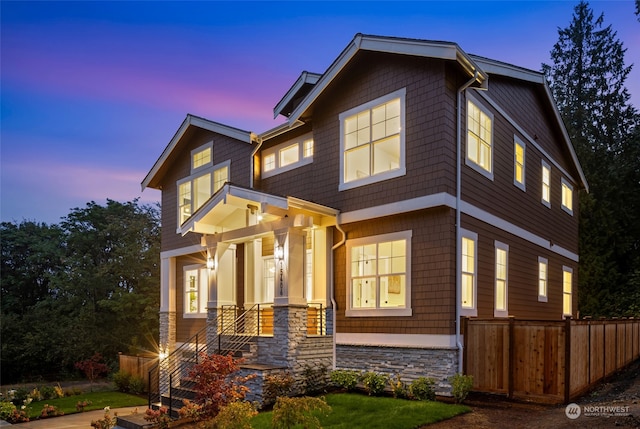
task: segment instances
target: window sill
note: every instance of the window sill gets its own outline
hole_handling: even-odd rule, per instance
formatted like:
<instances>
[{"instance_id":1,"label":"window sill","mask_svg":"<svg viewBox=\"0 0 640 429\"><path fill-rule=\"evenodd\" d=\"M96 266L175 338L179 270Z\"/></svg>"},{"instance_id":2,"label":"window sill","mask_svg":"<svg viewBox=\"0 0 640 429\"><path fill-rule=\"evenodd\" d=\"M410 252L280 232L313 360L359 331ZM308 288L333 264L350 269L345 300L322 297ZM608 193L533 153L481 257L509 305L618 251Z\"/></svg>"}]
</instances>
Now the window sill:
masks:
<instances>
[{"instance_id":1,"label":"window sill","mask_svg":"<svg viewBox=\"0 0 640 429\"><path fill-rule=\"evenodd\" d=\"M350 309L346 310L345 315L347 317L393 317L408 316L412 316L412 308L390 308L388 309Z\"/></svg>"}]
</instances>

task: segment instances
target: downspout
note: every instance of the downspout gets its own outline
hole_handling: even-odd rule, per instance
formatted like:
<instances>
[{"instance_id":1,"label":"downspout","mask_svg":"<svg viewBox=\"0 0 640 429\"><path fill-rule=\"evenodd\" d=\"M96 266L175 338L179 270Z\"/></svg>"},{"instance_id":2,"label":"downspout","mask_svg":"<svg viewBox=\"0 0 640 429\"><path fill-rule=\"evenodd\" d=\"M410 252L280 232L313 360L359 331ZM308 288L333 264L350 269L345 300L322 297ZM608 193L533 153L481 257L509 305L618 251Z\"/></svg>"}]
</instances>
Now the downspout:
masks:
<instances>
[{"instance_id":1,"label":"downspout","mask_svg":"<svg viewBox=\"0 0 640 429\"><path fill-rule=\"evenodd\" d=\"M458 349L458 372L462 374L463 368L463 346L461 342L460 322L461 312L461 261L460 252L461 230L461 158L461 99L462 94L478 77L478 71L476 70L473 77L457 90L457 120L456 163L456 206L455 204L456 216L455 222L456 228L456 243L455 247L456 269L456 290L455 297L456 301L455 324L456 329L455 334L455 338Z\"/></svg>"},{"instance_id":2,"label":"downspout","mask_svg":"<svg viewBox=\"0 0 640 429\"><path fill-rule=\"evenodd\" d=\"M332 307L332 322L333 326L332 339L332 369L336 370L336 363L337 359L336 354L336 320L337 304L335 300L334 291L334 277L333 272L334 251L346 242L346 234L340 225L340 213L336 217L336 229L342 234L342 238L340 242L336 243L332 248L330 263L331 265L330 296Z\"/></svg>"},{"instance_id":3,"label":"downspout","mask_svg":"<svg viewBox=\"0 0 640 429\"><path fill-rule=\"evenodd\" d=\"M258 143L254 150L252 151L250 161L250 189L254 189L254 158L256 154L262 146L263 142L262 138L256 136L256 140Z\"/></svg>"}]
</instances>

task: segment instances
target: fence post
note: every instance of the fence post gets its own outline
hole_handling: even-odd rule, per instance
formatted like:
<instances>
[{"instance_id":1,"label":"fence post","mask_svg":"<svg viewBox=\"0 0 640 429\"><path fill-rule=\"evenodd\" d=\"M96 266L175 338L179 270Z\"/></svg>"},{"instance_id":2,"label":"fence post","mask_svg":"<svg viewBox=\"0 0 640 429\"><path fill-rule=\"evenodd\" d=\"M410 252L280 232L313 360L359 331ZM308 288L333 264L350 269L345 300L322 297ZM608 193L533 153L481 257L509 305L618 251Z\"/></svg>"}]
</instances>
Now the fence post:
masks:
<instances>
[{"instance_id":1,"label":"fence post","mask_svg":"<svg viewBox=\"0 0 640 429\"><path fill-rule=\"evenodd\" d=\"M516 366L515 361L515 321L515 316L509 316L508 321L508 398L513 398L514 388L514 380L515 374L514 374Z\"/></svg>"},{"instance_id":2,"label":"fence post","mask_svg":"<svg viewBox=\"0 0 640 429\"><path fill-rule=\"evenodd\" d=\"M564 369L565 373L564 374L564 402L565 404L569 403L570 399L571 388L570 384L571 380L571 316L565 316L565 349L564 358L565 362Z\"/></svg>"}]
</instances>

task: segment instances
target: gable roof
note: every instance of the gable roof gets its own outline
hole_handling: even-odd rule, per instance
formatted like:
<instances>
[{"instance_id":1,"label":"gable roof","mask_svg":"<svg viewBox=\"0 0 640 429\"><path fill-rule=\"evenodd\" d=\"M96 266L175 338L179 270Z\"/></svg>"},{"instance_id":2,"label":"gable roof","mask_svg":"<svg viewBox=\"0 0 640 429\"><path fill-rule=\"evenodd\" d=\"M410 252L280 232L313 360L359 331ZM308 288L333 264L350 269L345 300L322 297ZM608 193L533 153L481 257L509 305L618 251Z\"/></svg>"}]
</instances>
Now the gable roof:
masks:
<instances>
[{"instance_id":1,"label":"gable roof","mask_svg":"<svg viewBox=\"0 0 640 429\"><path fill-rule=\"evenodd\" d=\"M196 116L188 114L154 165L141 183L142 190L148 187L157 188L159 185L158 181L165 164L189 130L195 127L213 132L250 144L256 140L256 136L252 132L246 131Z\"/></svg>"}]
</instances>

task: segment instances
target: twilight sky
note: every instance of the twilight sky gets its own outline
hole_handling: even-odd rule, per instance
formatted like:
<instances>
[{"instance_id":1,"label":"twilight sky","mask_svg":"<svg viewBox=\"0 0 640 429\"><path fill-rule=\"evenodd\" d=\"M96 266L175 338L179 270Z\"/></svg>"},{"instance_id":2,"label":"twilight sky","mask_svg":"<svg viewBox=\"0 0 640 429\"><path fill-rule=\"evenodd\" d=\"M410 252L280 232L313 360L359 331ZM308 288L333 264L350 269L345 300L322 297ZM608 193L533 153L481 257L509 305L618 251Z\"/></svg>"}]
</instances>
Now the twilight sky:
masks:
<instances>
[{"instance_id":1,"label":"twilight sky","mask_svg":"<svg viewBox=\"0 0 640 429\"><path fill-rule=\"evenodd\" d=\"M139 197L144 204L159 201L159 191L147 189L142 193L139 185L188 113L247 130L260 133L284 122L282 118L273 119L272 109L303 70L323 73L357 33L457 42L464 51L536 70L543 62L550 63L549 53L558 38L557 29L568 27L577 1L528 1L468 2L410 1L303 2L129 1L16 2L2 0L0 7L1 28L0 221L17 222L29 220L56 224L75 207L83 208L90 200L104 205L107 198L123 202ZM627 82L634 106L640 109L640 23L636 20L634 1L590 1L595 16L604 13L605 26L611 24L626 49L625 63L636 64Z\"/></svg>"}]
</instances>

